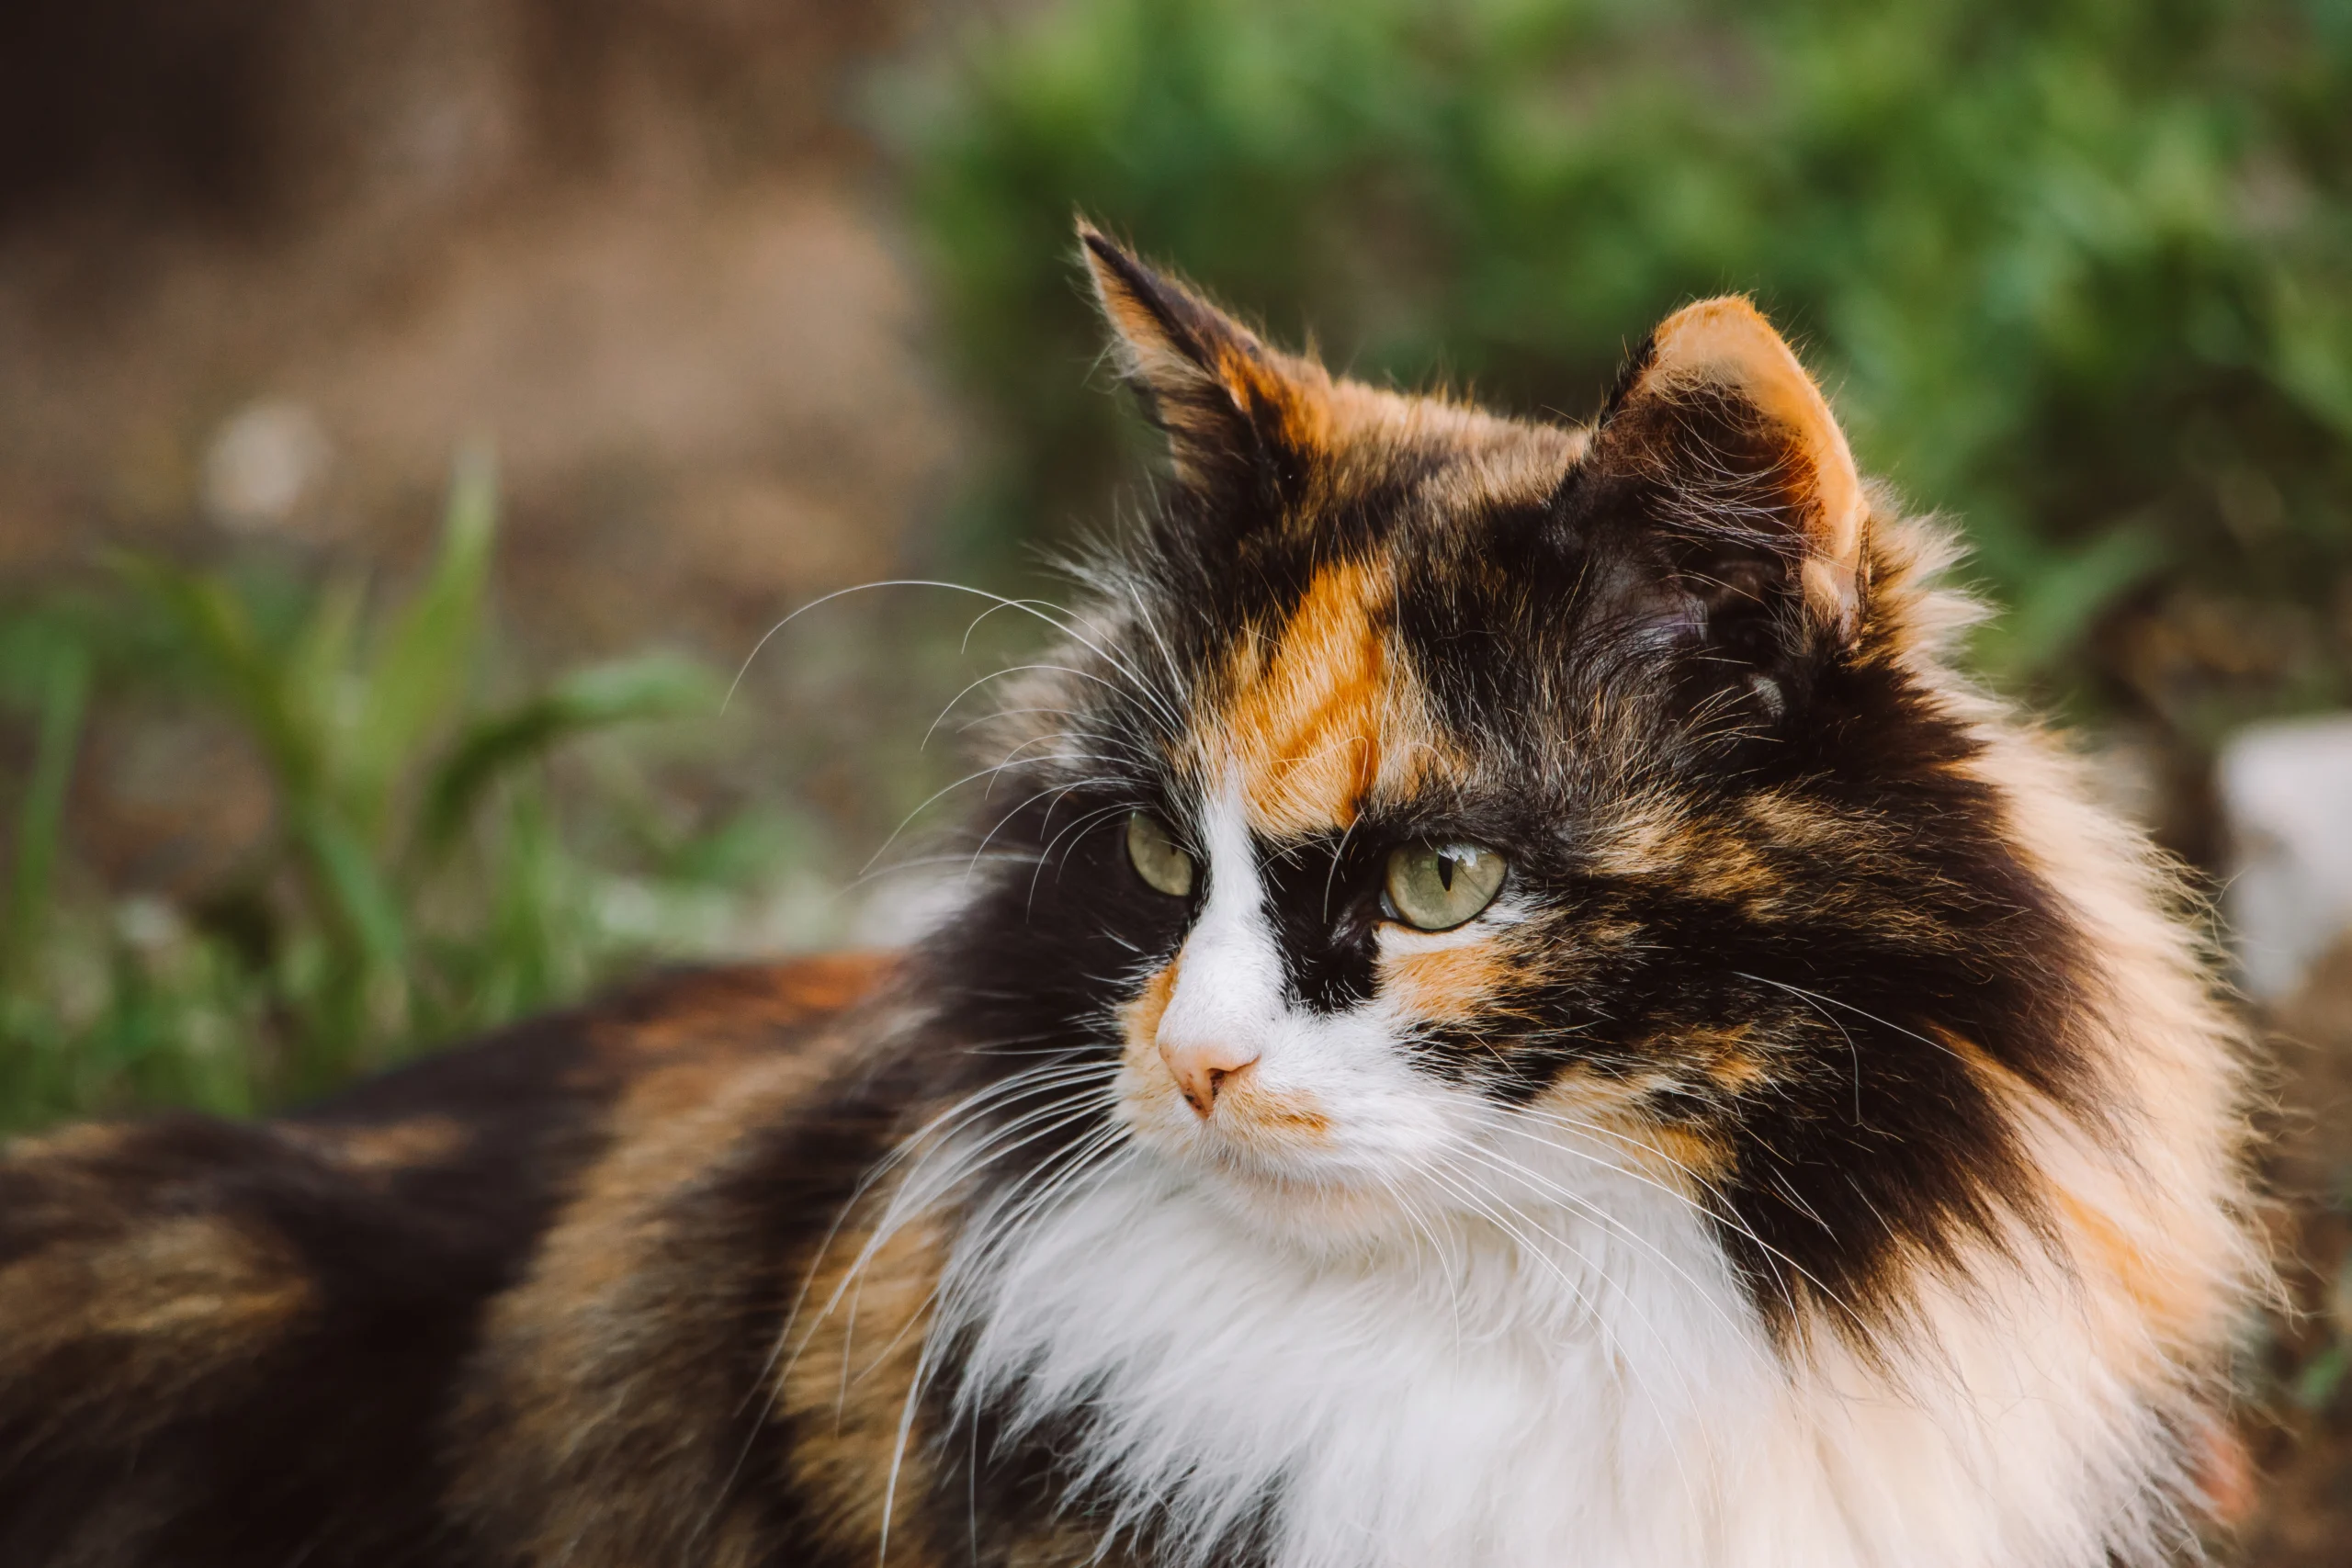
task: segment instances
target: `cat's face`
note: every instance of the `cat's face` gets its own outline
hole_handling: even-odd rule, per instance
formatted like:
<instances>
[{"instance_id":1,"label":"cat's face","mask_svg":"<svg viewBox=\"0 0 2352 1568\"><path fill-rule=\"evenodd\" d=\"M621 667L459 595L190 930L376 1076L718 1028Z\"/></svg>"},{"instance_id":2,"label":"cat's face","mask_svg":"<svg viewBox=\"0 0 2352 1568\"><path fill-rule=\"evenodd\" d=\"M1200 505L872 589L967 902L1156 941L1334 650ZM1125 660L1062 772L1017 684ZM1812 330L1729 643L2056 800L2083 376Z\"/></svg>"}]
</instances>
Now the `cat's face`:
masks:
<instances>
[{"instance_id":1,"label":"cat's face","mask_svg":"<svg viewBox=\"0 0 2352 1568\"><path fill-rule=\"evenodd\" d=\"M2047 977L2070 939L2032 873L2006 849L1998 806L1968 769L1974 743L1913 658L1905 547L1874 533L1843 436L1791 352L1744 300L1712 301L1677 313L1641 348L1595 428L1514 422L1329 378L1090 235L1097 288L1173 449L1176 475L1145 536L1099 570L1051 671L1022 699L981 856L996 878L954 943L972 1029L1043 1050L1085 1041L1106 1075L1109 1122L1256 1228L1341 1246L1453 1213L1496 1223L1554 1201L1589 1201L1597 1168L1669 1189L1706 1214L1767 1308L1815 1288L1867 1296L1883 1258L1979 1222L2014 1158L1995 1078L2060 1079L2064 986ZM1031 1123L1076 1148L1096 1124L1049 1094Z\"/></svg>"}]
</instances>

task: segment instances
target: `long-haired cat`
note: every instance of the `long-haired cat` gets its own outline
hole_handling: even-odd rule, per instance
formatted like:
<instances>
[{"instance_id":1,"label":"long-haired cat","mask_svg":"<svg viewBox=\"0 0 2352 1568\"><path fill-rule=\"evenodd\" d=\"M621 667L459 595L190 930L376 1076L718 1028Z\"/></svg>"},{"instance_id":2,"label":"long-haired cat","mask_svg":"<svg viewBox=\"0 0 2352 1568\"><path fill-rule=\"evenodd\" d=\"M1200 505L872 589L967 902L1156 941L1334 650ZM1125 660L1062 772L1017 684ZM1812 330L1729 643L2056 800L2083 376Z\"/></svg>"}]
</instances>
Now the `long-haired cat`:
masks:
<instances>
[{"instance_id":1,"label":"long-haired cat","mask_svg":"<svg viewBox=\"0 0 2352 1568\"><path fill-rule=\"evenodd\" d=\"M2227 1342L2260 1272L2242 1196L2242 1050L2171 875L2138 836L2089 803L2076 765L1949 664L1970 607L1933 583L1951 547L1860 479L1823 395L1745 299L1691 304L1641 344L1592 426L1511 419L1351 382L1284 353L1089 230L1083 252L1126 370L1169 438L1172 469L1148 520L1081 571L1081 594L1002 717L960 906L901 955L685 976L408 1067L307 1113L257 1126L172 1116L21 1143L0 1168L0 1561L15 1564L1314 1568L2101 1567L2195 1552L2199 1463L2223 1428Z\"/></svg>"}]
</instances>

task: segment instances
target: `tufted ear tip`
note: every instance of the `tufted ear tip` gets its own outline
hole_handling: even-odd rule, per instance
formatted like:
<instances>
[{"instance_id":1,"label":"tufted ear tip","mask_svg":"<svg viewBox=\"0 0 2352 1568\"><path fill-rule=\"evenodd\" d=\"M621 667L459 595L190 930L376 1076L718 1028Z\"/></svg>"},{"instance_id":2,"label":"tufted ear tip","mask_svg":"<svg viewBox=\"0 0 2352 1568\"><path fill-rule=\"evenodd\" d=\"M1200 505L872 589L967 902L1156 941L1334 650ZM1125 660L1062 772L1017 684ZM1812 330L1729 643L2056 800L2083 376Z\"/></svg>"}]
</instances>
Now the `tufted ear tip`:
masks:
<instances>
[{"instance_id":1,"label":"tufted ear tip","mask_svg":"<svg viewBox=\"0 0 2352 1568\"><path fill-rule=\"evenodd\" d=\"M1184 285L1155 270L1082 216L1075 221L1080 254L1100 309L1113 331L1121 367L1169 435L1170 455L1179 478L1198 486L1231 482L1265 465L1276 448L1309 446L1324 423L1318 415L1329 392L1329 378L1314 363L1272 352L1250 330Z\"/></svg>"},{"instance_id":2,"label":"tufted ear tip","mask_svg":"<svg viewBox=\"0 0 2352 1568\"><path fill-rule=\"evenodd\" d=\"M1125 277L1148 271L1131 251L1110 237L1106 231L1082 213L1074 218L1074 229L1080 246L1080 259L1095 276L1098 288L1102 285L1102 272L1106 269Z\"/></svg>"},{"instance_id":3,"label":"tufted ear tip","mask_svg":"<svg viewBox=\"0 0 2352 1568\"><path fill-rule=\"evenodd\" d=\"M1733 294L1684 306L1662 321L1629 365L1611 406L1611 423L1629 412L1656 414L1698 400L1726 403L1751 411L1797 503L1791 513L1805 546L1800 573L1809 611L1841 637L1851 637L1860 622L1861 556L1868 503L1847 439L1822 393L1787 343L1749 299Z\"/></svg>"},{"instance_id":4,"label":"tufted ear tip","mask_svg":"<svg viewBox=\"0 0 2352 1568\"><path fill-rule=\"evenodd\" d=\"M1082 217L1077 225L1081 257L1099 307L1116 335L1127 372L1143 383L1148 392L1161 393L1213 375L1226 348L1253 342L1246 331L1177 283L1152 268Z\"/></svg>"},{"instance_id":5,"label":"tufted ear tip","mask_svg":"<svg viewBox=\"0 0 2352 1568\"><path fill-rule=\"evenodd\" d=\"M1114 308L1114 301L1135 298L1155 276L1128 250L1118 243L1091 220L1081 214L1073 219L1080 264L1086 268L1099 304L1109 313Z\"/></svg>"}]
</instances>

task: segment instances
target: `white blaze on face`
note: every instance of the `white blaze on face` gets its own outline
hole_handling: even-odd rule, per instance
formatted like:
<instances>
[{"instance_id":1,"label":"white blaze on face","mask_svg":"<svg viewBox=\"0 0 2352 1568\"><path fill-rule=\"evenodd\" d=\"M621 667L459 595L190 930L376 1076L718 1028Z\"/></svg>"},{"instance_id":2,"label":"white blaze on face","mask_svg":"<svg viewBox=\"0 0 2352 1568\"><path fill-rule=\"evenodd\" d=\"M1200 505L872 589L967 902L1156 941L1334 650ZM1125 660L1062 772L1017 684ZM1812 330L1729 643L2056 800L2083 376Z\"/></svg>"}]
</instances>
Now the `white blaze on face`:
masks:
<instances>
[{"instance_id":1,"label":"white blaze on face","mask_svg":"<svg viewBox=\"0 0 2352 1568\"><path fill-rule=\"evenodd\" d=\"M1196 1114L1214 1121L1216 1102L1246 1075L1257 1076L1286 1013L1282 957L1267 912L1262 881L1248 830L1237 801L1229 794L1206 814L1200 839L1207 856L1207 897L1178 957L1176 980L1153 1041L1161 1059ZM1228 1117L1238 1100L1227 1100Z\"/></svg>"},{"instance_id":2,"label":"white blaze on face","mask_svg":"<svg viewBox=\"0 0 2352 1568\"><path fill-rule=\"evenodd\" d=\"M1419 1202L1443 1201L1428 1175L1493 1114L1476 1095L1414 1070L1407 1042L1413 1021L1380 995L1332 1012L1304 1006L1292 996L1241 791L1237 785L1213 798L1193 838L1205 855L1206 897L1183 945L1127 1014L1128 1035L1119 1086L1120 1111L1140 1141L1244 1216L1291 1235L1312 1231L1321 1239L1398 1229L1408 1223L1396 1197L1418 1192Z\"/></svg>"}]
</instances>

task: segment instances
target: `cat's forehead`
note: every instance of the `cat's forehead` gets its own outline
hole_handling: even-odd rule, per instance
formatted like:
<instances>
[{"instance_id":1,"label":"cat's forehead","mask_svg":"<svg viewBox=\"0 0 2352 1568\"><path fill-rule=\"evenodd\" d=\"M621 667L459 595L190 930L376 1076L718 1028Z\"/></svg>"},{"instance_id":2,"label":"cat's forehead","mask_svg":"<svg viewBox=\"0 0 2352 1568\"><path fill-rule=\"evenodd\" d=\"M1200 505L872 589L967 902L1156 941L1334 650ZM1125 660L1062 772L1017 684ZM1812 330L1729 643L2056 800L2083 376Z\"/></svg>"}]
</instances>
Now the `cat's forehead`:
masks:
<instances>
[{"instance_id":1,"label":"cat's forehead","mask_svg":"<svg viewBox=\"0 0 2352 1568\"><path fill-rule=\"evenodd\" d=\"M1397 615L1401 593L1443 592L1445 578L1476 569L1479 534L1498 517L1545 506L1584 452L1584 431L1503 419L1450 400L1406 396L1341 381L1332 386L1307 458L1315 470L1298 511L1260 548L1287 560L1254 559L1245 570L1257 585L1277 577L1292 589L1233 614L1197 688L1177 763L1208 791L1238 793L1253 829L1277 839L1350 829L1369 806L1461 789L1475 769L1468 741L1443 720Z\"/></svg>"},{"instance_id":2,"label":"cat's forehead","mask_svg":"<svg viewBox=\"0 0 2352 1568\"><path fill-rule=\"evenodd\" d=\"M1291 525L1306 536L1343 529L1351 507L1385 505L1396 513L1391 522L1470 522L1496 508L1536 504L1551 497L1589 445L1589 431L1580 426L1504 417L1449 395L1398 392L1336 378L1313 389L1314 417L1295 416L1288 423L1307 435L1294 450L1314 479ZM1393 536L1396 548L1411 549L1415 540L1409 528Z\"/></svg>"},{"instance_id":3,"label":"cat's forehead","mask_svg":"<svg viewBox=\"0 0 2352 1568\"><path fill-rule=\"evenodd\" d=\"M1282 838L1351 826L1373 793L1401 793L1460 764L1457 749L1432 721L1429 704L1395 644L1392 607L1396 582L1395 562L1374 557L1329 562L1316 569L1290 614L1271 629L1246 626L1228 646L1204 688L1182 743L1181 764L1208 789L1238 794L1255 830Z\"/></svg>"}]
</instances>

